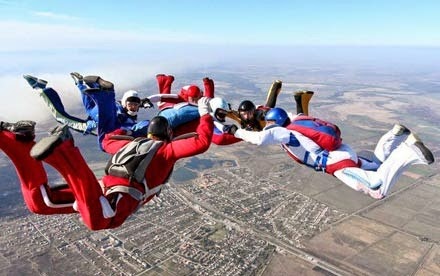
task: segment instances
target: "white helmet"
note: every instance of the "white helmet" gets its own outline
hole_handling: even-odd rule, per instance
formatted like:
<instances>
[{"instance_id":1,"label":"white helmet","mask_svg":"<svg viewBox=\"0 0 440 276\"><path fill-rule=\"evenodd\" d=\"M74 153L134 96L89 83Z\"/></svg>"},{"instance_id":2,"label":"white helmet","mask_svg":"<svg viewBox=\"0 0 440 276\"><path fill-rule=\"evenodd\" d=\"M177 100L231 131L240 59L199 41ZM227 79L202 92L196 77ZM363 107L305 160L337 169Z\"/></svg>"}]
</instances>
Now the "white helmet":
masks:
<instances>
[{"instance_id":1,"label":"white helmet","mask_svg":"<svg viewBox=\"0 0 440 276\"><path fill-rule=\"evenodd\" d=\"M123 95L122 100L121 98L121 103L123 107L126 107L126 103L127 101L134 102L139 102L140 104L141 100L139 96L138 97L138 92L134 90L127 90Z\"/></svg>"},{"instance_id":2,"label":"white helmet","mask_svg":"<svg viewBox=\"0 0 440 276\"><path fill-rule=\"evenodd\" d=\"M225 122L225 117L226 113L230 108L229 109L229 105L223 98L217 97L213 97L209 102L210 108L210 112L209 114L217 121L221 122ZM223 113L219 113L219 111L223 111Z\"/></svg>"},{"instance_id":3,"label":"white helmet","mask_svg":"<svg viewBox=\"0 0 440 276\"><path fill-rule=\"evenodd\" d=\"M125 92L121 100L121 104L123 108L126 108L127 104L127 102L138 102L140 105L141 101L141 100L138 95L138 92L134 90L129 90ZM137 111L133 111L129 110L127 112L128 114L133 116L137 114Z\"/></svg>"}]
</instances>

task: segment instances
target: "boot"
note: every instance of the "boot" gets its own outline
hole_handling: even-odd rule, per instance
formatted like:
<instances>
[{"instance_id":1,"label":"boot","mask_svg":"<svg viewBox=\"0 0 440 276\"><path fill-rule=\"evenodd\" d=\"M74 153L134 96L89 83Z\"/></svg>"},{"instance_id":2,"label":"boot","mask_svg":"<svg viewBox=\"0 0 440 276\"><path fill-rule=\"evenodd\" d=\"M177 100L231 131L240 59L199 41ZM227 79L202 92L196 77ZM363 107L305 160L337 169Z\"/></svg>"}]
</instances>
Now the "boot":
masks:
<instances>
[{"instance_id":1,"label":"boot","mask_svg":"<svg viewBox=\"0 0 440 276\"><path fill-rule=\"evenodd\" d=\"M268 92L266 101L265 106L267 107L274 108L276 105L277 98L279 94L281 91L282 85L282 81L280 80L275 80L270 87Z\"/></svg>"},{"instance_id":2,"label":"boot","mask_svg":"<svg viewBox=\"0 0 440 276\"><path fill-rule=\"evenodd\" d=\"M162 94L163 88L165 84L166 78L167 77L163 74L157 74L156 77L157 82L158 86L159 93Z\"/></svg>"},{"instance_id":3,"label":"boot","mask_svg":"<svg viewBox=\"0 0 440 276\"><path fill-rule=\"evenodd\" d=\"M33 146L29 154L34 158L38 160L42 160L51 154L55 148L59 145L64 141L69 140L73 140L73 137L69 130L68 125L58 126L52 129L49 136L42 139Z\"/></svg>"},{"instance_id":4,"label":"boot","mask_svg":"<svg viewBox=\"0 0 440 276\"><path fill-rule=\"evenodd\" d=\"M31 87L34 89L45 89L47 84L47 81L43 80L44 79L39 79L33 76L29 75L23 75L23 76Z\"/></svg>"},{"instance_id":5,"label":"boot","mask_svg":"<svg viewBox=\"0 0 440 276\"><path fill-rule=\"evenodd\" d=\"M70 74L73 79L75 83L75 85L82 84L83 82L83 76L77 72L74 72L70 73Z\"/></svg>"},{"instance_id":6,"label":"boot","mask_svg":"<svg viewBox=\"0 0 440 276\"><path fill-rule=\"evenodd\" d=\"M411 132L408 128L403 125L399 124L395 124L392 130L393 134L396 136L400 136L404 134L410 134Z\"/></svg>"},{"instance_id":7,"label":"boot","mask_svg":"<svg viewBox=\"0 0 440 276\"><path fill-rule=\"evenodd\" d=\"M170 75L166 76L166 78L165 85L164 85L162 93L165 94L170 94L171 92L172 83L174 82L174 76Z\"/></svg>"},{"instance_id":8,"label":"boot","mask_svg":"<svg viewBox=\"0 0 440 276\"><path fill-rule=\"evenodd\" d=\"M422 162L429 165L433 163L434 161L434 157L432 153L423 143L420 138L413 133L411 133L405 141L405 143L411 147L417 154Z\"/></svg>"},{"instance_id":9,"label":"boot","mask_svg":"<svg viewBox=\"0 0 440 276\"><path fill-rule=\"evenodd\" d=\"M83 78L84 82L91 88L99 88L102 90L110 90L110 91L114 90L114 86L112 82L104 80L99 76L95 76L91 75L93 76L87 76Z\"/></svg>"},{"instance_id":10,"label":"boot","mask_svg":"<svg viewBox=\"0 0 440 276\"><path fill-rule=\"evenodd\" d=\"M174 80L174 76L170 75L161 74L157 74L156 77L158 85L159 93L162 94L170 94L171 92L171 86Z\"/></svg>"},{"instance_id":11,"label":"boot","mask_svg":"<svg viewBox=\"0 0 440 276\"><path fill-rule=\"evenodd\" d=\"M35 124L37 124L33 121L27 120L23 120L15 123L10 123L1 121L0 124L0 131L7 131L11 132L15 134L17 140L27 141L32 140L34 139L35 135Z\"/></svg>"},{"instance_id":12,"label":"boot","mask_svg":"<svg viewBox=\"0 0 440 276\"><path fill-rule=\"evenodd\" d=\"M301 113L307 116L309 115L309 111L308 109L309 105L309 101L310 101L314 93L313 91L298 91L294 93L294 97L296 104L297 110L297 114L301 114Z\"/></svg>"},{"instance_id":13,"label":"boot","mask_svg":"<svg viewBox=\"0 0 440 276\"><path fill-rule=\"evenodd\" d=\"M214 82L213 80L207 77L205 77L204 79L203 77L204 89L204 96L212 98L214 98L214 88L215 90Z\"/></svg>"}]
</instances>

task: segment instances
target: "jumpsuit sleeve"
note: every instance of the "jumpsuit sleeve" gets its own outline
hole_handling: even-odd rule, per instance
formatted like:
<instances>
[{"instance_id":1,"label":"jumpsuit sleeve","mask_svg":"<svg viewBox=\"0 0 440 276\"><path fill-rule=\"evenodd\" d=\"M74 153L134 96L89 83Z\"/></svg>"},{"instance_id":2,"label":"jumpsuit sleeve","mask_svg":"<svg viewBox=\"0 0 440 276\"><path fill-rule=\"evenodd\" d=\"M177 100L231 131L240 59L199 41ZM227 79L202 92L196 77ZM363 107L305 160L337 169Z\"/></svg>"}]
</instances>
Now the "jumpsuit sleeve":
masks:
<instances>
[{"instance_id":1,"label":"jumpsuit sleeve","mask_svg":"<svg viewBox=\"0 0 440 276\"><path fill-rule=\"evenodd\" d=\"M283 127L277 126L268 128L258 132L245 130L243 129L238 129L235 133L235 137L243 140L250 143L260 146L279 144L287 144L291 139L291 131Z\"/></svg>"},{"instance_id":2,"label":"jumpsuit sleeve","mask_svg":"<svg viewBox=\"0 0 440 276\"><path fill-rule=\"evenodd\" d=\"M205 152L209 147L211 143L213 132L214 127L212 118L208 113L200 118L200 122L196 130L198 135L194 137L189 138L180 140L172 141L171 144L173 151L174 156L176 160L187 157L196 155Z\"/></svg>"}]
</instances>

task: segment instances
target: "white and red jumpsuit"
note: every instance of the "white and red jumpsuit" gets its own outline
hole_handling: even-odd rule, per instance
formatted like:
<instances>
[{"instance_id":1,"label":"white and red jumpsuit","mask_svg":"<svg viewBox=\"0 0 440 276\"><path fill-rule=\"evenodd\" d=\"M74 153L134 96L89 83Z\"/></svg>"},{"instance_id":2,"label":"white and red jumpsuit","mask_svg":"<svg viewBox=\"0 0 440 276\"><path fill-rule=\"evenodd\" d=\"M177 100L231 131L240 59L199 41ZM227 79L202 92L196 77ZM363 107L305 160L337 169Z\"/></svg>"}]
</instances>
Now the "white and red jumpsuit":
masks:
<instances>
[{"instance_id":1,"label":"white and red jumpsuit","mask_svg":"<svg viewBox=\"0 0 440 276\"><path fill-rule=\"evenodd\" d=\"M379 199L387 195L396 182L398 178L409 165L418 164L425 164L412 146L404 142L408 135L394 135L391 130L384 135L379 141L375 149L375 155L381 161L377 163L358 158L357 154L350 146L343 144L336 150L327 152L321 148L313 141L299 132L276 125L272 125L264 128L261 132L248 131L241 129L236 130L235 136L247 142L258 145L269 145L280 144L287 154L296 161L302 164L327 173L333 175L350 187L356 190L364 192L375 198Z\"/></svg>"}]
</instances>

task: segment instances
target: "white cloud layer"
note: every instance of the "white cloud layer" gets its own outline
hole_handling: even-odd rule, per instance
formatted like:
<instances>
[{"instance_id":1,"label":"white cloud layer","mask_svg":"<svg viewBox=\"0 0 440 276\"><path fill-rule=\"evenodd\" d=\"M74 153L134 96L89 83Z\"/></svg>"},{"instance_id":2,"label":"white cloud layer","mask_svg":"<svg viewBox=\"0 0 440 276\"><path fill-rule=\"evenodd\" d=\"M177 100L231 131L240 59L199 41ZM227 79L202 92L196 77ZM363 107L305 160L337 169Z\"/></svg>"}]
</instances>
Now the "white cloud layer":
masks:
<instances>
[{"instance_id":1,"label":"white cloud layer","mask_svg":"<svg viewBox=\"0 0 440 276\"><path fill-rule=\"evenodd\" d=\"M102 49L100 50L123 48L139 48L145 45L149 45L157 43L204 43L209 40L211 43L220 42L218 38L214 39L187 33L176 33L171 31L157 30L150 30L147 32L112 30L64 24L56 24L32 23L13 21L0 21L0 34L2 38L2 42L0 45L0 51L41 50L68 49ZM48 16L58 16L48 13L44 13Z\"/></svg>"},{"instance_id":2,"label":"white cloud layer","mask_svg":"<svg viewBox=\"0 0 440 276\"><path fill-rule=\"evenodd\" d=\"M33 11L32 14L37 16L40 17L53 19L60 20L79 20L80 18L64 14L58 14L50 12L37 11Z\"/></svg>"}]
</instances>

